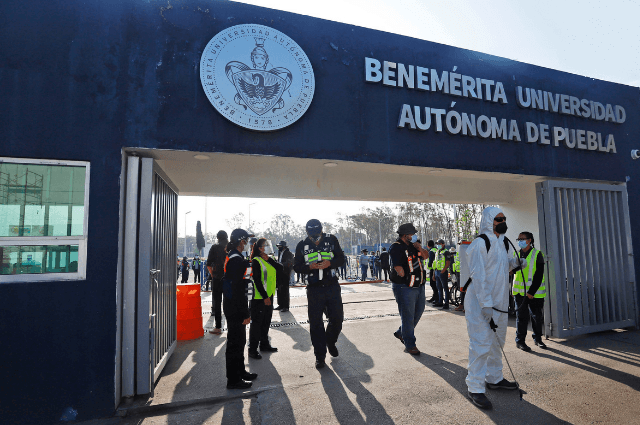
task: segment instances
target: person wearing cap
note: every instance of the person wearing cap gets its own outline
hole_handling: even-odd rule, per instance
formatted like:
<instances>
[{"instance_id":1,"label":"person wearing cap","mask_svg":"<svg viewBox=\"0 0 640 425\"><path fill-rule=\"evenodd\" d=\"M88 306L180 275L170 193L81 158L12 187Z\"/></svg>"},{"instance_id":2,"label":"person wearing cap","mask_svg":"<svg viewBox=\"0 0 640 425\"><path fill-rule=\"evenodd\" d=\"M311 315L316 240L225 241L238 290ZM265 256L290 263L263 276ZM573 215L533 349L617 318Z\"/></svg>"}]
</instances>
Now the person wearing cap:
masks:
<instances>
[{"instance_id":1,"label":"person wearing cap","mask_svg":"<svg viewBox=\"0 0 640 425\"><path fill-rule=\"evenodd\" d=\"M211 287L212 295L212 315L215 321L215 325L214 329L208 332L215 334L222 334L221 316L222 310L222 294L223 296L222 280L224 273L224 265L227 253L225 248L229 242L227 233L221 229L217 234L217 243L210 248L206 264L212 279Z\"/></svg>"},{"instance_id":2,"label":"person wearing cap","mask_svg":"<svg viewBox=\"0 0 640 425\"><path fill-rule=\"evenodd\" d=\"M439 239L436 246L437 250L434 263L435 278L439 295L439 302L433 305L436 307L442 307L443 310L449 310L449 297L450 299L448 283L448 269L452 262L452 255L445 247L445 243L443 239Z\"/></svg>"},{"instance_id":3,"label":"person wearing cap","mask_svg":"<svg viewBox=\"0 0 640 425\"><path fill-rule=\"evenodd\" d=\"M250 322L250 312L248 306L247 290L251 282L252 270L251 263L241 254L248 246L249 238L255 236L242 229L234 229L230 237L230 248L224 265L223 288L223 308L227 323L226 372L228 389L246 389L252 386L252 380L257 379L257 374L246 372L244 361L244 348L246 344L246 327Z\"/></svg>"},{"instance_id":4,"label":"person wearing cap","mask_svg":"<svg viewBox=\"0 0 640 425\"><path fill-rule=\"evenodd\" d=\"M289 311L290 301L289 286L292 279L293 270L294 256L289 249L286 241L282 240L276 245L278 249L278 263L282 264L283 268L283 272L279 274L279 277L277 283L277 297L278 305L275 309L281 312L285 312Z\"/></svg>"},{"instance_id":5,"label":"person wearing cap","mask_svg":"<svg viewBox=\"0 0 640 425\"><path fill-rule=\"evenodd\" d=\"M369 256L367 255L368 251L367 249L362 249L360 258L359 259L361 270L361 279L362 281L366 281L367 276L367 272L369 265Z\"/></svg>"},{"instance_id":6,"label":"person wearing cap","mask_svg":"<svg viewBox=\"0 0 640 425\"><path fill-rule=\"evenodd\" d=\"M432 290L432 297L427 301L436 304L439 302L439 296L437 288L437 284L435 278L434 266L435 256L437 250L435 247L435 243L432 239L427 242L427 250L429 251L429 255L425 262L426 267L429 271L429 283Z\"/></svg>"},{"instance_id":7,"label":"person wearing cap","mask_svg":"<svg viewBox=\"0 0 640 425\"><path fill-rule=\"evenodd\" d=\"M188 283L189 271L189 262L186 256L184 256L181 264L182 266L182 279L181 283Z\"/></svg>"},{"instance_id":8,"label":"person wearing cap","mask_svg":"<svg viewBox=\"0 0 640 425\"><path fill-rule=\"evenodd\" d=\"M196 254L193 259L192 262L192 268L194 272L194 283L202 283L201 280L200 272L201 266L201 261L199 257L200 256Z\"/></svg>"},{"instance_id":9,"label":"person wearing cap","mask_svg":"<svg viewBox=\"0 0 640 425\"><path fill-rule=\"evenodd\" d=\"M345 262L345 256L336 237L322 232L322 225L318 219L312 219L307 222L306 226L307 238L299 242L296 248L294 271L308 275L307 293L310 334L316 360L315 366L319 369L325 366L325 359L327 349L333 358L339 355L336 344L342 328L343 316L343 307L340 287L337 275L337 269ZM323 319L323 312L328 317L328 323L325 330Z\"/></svg>"},{"instance_id":10,"label":"person wearing cap","mask_svg":"<svg viewBox=\"0 0 640 425\"><path fill-rule=\"evenodd\" d=\"M405 351L413 355L419 355L421 351L417 348L414 331L424 311L425 305L425 292L421 261L418 254L422 254L422 258L428 258L429 253L417 242L417 231L411 222L400 225L397 231L398 235L397 241L392 244L389 251L391 269L390 276L392 283L392 289L397 303L402 324L394 334L405 346Z\"/></svg>"}]
</instances>

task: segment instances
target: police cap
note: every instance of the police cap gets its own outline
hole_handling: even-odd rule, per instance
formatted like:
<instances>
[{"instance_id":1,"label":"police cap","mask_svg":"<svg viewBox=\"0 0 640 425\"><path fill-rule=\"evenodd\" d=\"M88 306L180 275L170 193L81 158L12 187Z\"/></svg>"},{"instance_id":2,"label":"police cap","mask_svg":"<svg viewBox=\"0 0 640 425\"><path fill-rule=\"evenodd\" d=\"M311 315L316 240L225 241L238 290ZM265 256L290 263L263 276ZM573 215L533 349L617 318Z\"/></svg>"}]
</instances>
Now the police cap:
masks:
<instances>
[{"instance_id":1,"label":"police cap","mask_svg":"<svg viewBox=\"0 0 640 425\"><path fill-rule=\"evenodd\" d=\"M310 219L306 224L306 231L309 236L320 236L322 233L322 225L320 221L316 219Z\"/></svg>"},{"instance_id":2,"label":"police cap","mask_svg":"<svg viewBox=\"0 0 640 425\"><path fill-rule=\"evenodd\" d=\"M247 240L252 237L254 237L254 235L249 233L243 229L234 229L231 233L231 239L230 241L234 243L239 241L242 240Z\"/></svg>"}]
</instances>

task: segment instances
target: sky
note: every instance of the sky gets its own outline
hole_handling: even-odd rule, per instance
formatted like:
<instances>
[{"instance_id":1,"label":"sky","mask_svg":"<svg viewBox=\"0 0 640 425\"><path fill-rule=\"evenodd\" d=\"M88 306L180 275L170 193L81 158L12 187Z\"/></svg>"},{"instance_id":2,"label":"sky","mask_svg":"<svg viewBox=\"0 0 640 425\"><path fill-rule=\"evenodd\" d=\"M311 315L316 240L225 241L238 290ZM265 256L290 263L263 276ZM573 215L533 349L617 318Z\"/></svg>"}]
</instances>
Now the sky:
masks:
<instances>
[{"instance_id":1,"label":"sky","mask_svg":"<svg viewBox=\"0 0 640 425\"><path fill-rule=\"evenodd\" d=\"M348 0L296 1L284 0L246 0L241 2L360 26L477 51L523 62L599 79L639 87L640 83L640 0L579 1L575 0L446 0L370 0L362 1ZM271 199L180 197L178 206L179 236L184 236L186 214L188 235L194 234L197 219L205 226L205 203L207 203L207 231L214 233L221 229L229 230L226 220L241 211L248 221L250 208L253 229L263 230L275 213L287 213L300 225L312 218L335 223L338 213L355 214L363 207L373 208L383 204L379 202ZM220 204L225 204L225 216L221 211Z\"/></svg>"}]
</instances>

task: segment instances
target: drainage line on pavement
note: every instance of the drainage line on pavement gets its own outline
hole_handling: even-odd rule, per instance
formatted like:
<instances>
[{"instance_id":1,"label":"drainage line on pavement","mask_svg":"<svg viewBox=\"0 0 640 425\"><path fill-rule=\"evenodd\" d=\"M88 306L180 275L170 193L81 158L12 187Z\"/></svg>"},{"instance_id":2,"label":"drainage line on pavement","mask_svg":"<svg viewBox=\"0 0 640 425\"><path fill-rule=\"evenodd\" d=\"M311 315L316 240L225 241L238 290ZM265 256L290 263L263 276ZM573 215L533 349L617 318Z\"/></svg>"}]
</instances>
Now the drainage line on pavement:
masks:
<instances>
[{"instance_id":1,"label":"drainage line on pavement","mask_svg":"<svg viewBox=\"0 0 640 425\"><path fill-rule=\"evenodd\" d=\"M168 413L184 409L194 407L219 404L238 399L247 399L255 397L263 392L274 389L279 387L271 385L259 389L232 395L212 397L200 399L172 402L155 405L149 405L125 408L119 408L116 412L115 416L124 417L129 417L139 415L157 416L161 414Z\"/></svg>"}]
</instances>

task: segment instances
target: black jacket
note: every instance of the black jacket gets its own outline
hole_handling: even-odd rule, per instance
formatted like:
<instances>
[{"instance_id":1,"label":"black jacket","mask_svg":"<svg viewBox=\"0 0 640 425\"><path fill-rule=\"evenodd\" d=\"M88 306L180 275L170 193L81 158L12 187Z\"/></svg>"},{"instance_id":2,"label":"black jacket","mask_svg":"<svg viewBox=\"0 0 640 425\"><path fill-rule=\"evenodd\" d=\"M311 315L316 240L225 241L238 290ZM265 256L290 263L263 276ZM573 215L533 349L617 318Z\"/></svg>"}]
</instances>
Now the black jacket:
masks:
<instances>
[{"instance_id":1,"label":"black jacket","mask_svg":"<svg viewBox=\"0 0 640 425\"><path fill-rule=\"evenodd\" d=\"M248 289L252 282L248 277L248 271L247 269L251 267L251 263L240 253L235 248L229 252L229 258L224 267L225 271L223 278L223 308L226 318L232 320L238 320L242 321L250 317L248 305Z\"/></svg>"},{"instance_id":2,"label":"black jacket","mask_svg":"<svg viewBox=\"0 0 640 425\"><path fill-rule=\"evenodd\" d=\"M219 243L212 246L210 249L206 263L206 267L211 267L213 271L212 276L215 279L221 279L224 274L224 264L226 257L225 246L226 248L226 240L224 244Z\"/></svg>"},{"instance_id":3,"label":"black jacket","mask_svg":"<svg viewBox=\"0 0 640 425\"><path fill-rule=\"evenodd\" d=\"M321 285L332 283L338 283L338 278L335 270L342 266L345 260L344 254L336 237L332 235L323 233L323 237L317 247L314 242L309 238L299 242L296 248L295 260L294 265L294 270L298 273L308 274L308 286ZM305 255L313 252L333 252L334 258L330 260L330 267L322 270L323 279L319 279L320 270L312 270L305 260Z\"/></svg>"},{"instance_id":4,"label":"black jacket","mask_svg":"<svg viewBox=\"0 0 640 425\"><path fill-rule=\"evenodd\" d=\"M289 281L291 273L293 269L294 261L294 256L292 252L286 247L283 251L278 253L278 257L283 267L281 272L278 273L277 286L280 287L289 285Z\"/></svg>"},{"instance_id":5,"label":"black jacket","mask_svg":"<svg viewBox=\"0 0 640 425\"><path fill-rule=\"evenodd\" d=\"M389 253L386 251L385 251L380 254L380 259L381 267L384 269L388 269L390 265L389 260Z\"/></svg>"}]
</instances>

